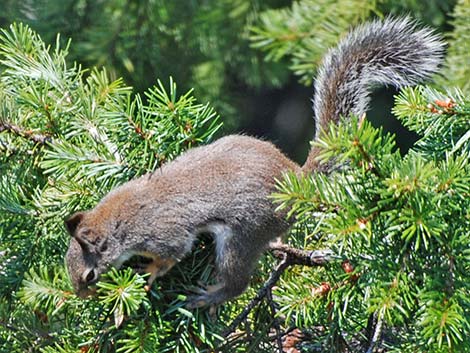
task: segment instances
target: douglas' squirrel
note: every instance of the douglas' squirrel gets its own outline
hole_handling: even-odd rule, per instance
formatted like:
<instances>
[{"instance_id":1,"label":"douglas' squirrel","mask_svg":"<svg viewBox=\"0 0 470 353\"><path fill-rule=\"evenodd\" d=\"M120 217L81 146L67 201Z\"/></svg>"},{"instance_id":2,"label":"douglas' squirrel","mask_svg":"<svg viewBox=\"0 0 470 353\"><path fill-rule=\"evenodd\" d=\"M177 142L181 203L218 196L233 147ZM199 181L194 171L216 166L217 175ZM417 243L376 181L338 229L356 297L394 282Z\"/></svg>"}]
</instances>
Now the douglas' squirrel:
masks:
<instances>
[{"instance_id":1,"label":"douglas' squirrel","mask_svg":"<svg viewBox=\"0 0 470 353\"><path fill-rule=\"evenodd\" d=\"M286 233L290 225L284 214L277 212L269 197L276 189L275 180L282 178L285 172L292 171L298 175L317 172L322 167L316 162L317 148L312 148L305 164L301 167L289 159L271 143L247 136L231 135L222 138L208 145L192 149L153 172L121 185L107 195L92 210L76 213L66 221L66 226L72 237L66 257L67 266L76 292L81 296L90 294L90 288L110 266L119 267L132 256L139 255L153 259L144 270L150 274L148 284L164 274L190 252L199 233L211 233L215 240L217 284L204 289L189 299L188 307L196 307L221 303L242 293L246 288L257 261L270 242ZM340 41L339 45L328 52L319 70L315 83L314 110L317 135L332 122L337 122L341 116L362 115L367 109L371 85L382 84L398 87L417 84L435 72L442 59L444 48L443 41L428 28L417 28L416 23L408 18L388 18L367 23L354 29Z\"/></svg>"}]
</instances>

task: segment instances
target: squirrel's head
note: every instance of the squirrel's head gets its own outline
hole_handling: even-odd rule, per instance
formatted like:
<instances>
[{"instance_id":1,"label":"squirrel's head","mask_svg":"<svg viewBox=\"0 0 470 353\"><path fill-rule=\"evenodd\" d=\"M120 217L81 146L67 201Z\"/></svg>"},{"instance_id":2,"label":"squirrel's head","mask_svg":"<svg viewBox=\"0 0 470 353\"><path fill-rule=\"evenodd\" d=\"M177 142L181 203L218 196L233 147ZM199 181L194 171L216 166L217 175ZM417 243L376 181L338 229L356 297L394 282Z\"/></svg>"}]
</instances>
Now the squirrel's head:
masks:
<instances>
[{"instance_id":1,"label":"squirrel's head","mask_svg":"<svg viewBox=\"0 0 470 353\"><path fill-rule=\"evenodd\" d=\"M113 261L113 256L111 251L108 246L108 235L106 230L99 228L91 215L92 211L88 212L78 212L71 216L65 223L66 227L72 238L70 242L66 257L67 268L76 294L81 297L85 297L94 293L93 286L98 280L101 275L109 268Z\"/></svg>"}]
</instances>

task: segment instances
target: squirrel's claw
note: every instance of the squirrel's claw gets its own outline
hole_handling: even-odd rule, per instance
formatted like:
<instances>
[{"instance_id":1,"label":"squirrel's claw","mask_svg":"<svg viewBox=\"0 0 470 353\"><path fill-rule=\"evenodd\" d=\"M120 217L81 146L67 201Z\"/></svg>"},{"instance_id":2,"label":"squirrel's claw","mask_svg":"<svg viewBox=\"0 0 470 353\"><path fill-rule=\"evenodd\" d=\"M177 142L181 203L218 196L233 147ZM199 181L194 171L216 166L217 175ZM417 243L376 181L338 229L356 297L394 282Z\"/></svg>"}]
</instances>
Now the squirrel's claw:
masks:
<instances>
[{"instance_id":1,"label":"squirrel's claw","mask_svg":"<svg viewBox=\"0 0 470 353\"><path fill-rule=\"evenodd\" d=\"M206 306L209 304L208 301L207 295L197 295L193 296L190 296L187 301L186 306L187 309L194 309Z\"/></svg>"},{"instance_id":2,"label":"squirrel's claw","mask_svg":"<svg viewBox=\"0 0 470 353\"><path fill-rule=\"evenodd\" d=\"M198 288L194 291L197 295L190 296L187 301L186 308L191 309L199 308L205 306L210 305L212 306L218 303L217 297L217 293L224 287L223 283L218 283L213 285L209 285L204 288Z\"/></svg>"}]
</instances>

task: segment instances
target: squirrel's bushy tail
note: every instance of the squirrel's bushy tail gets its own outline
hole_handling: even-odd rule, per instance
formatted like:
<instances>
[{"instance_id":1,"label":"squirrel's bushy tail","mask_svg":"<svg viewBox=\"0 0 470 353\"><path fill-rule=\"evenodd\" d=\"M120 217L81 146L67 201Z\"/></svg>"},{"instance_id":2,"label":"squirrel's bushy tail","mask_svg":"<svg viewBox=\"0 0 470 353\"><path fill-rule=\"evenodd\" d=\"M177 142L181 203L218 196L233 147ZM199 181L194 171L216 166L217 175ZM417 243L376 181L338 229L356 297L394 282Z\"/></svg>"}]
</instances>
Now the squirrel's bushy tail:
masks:
<instances>
[{"instance_id":1,"label":"squirrel's bushy tail","mask_svg":"<svg viewBox=\"0 0 470 353\"><path fill-rule=\"evenodd\" d=\"M316 137L318 137L321 128L325 128L331 121L337 122L341 116L346 116L353 114L360 116L367 110L371 87L382 84L399 87L417 84L435 73L442 60L444 51L444 44L438 35L428 28L417 29L416 22L407 17L372 21L357 27L341 40L337 47L330 50L325 57L317 75L315 83L314 110L316 125ZM314 155L316 151L312 150L303 169L307 171L315 169Z\"/></svg>"}]
</instances>

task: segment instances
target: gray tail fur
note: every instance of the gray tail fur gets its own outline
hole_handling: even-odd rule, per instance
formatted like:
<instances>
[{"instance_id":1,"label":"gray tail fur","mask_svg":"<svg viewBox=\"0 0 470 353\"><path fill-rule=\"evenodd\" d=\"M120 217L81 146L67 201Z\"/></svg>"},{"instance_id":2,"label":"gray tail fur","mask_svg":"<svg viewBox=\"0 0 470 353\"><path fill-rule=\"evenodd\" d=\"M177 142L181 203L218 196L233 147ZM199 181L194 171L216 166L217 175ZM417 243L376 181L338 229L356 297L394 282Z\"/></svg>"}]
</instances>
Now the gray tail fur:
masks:
<instances>
[{"instance_id":1,"label":"gray tail fur","mask_svg":"<svg viewBox=\"0 0 470 353\"><path fill-rule=\"evenodd\" d=\"M445 46L440 37L429 28L418 29L416 22L407 17L401 17L369 22L356 28L340 41L339 45L328 52L319 70L315 84L314 111L315 115L317 138L321 127L325 128L330 121L337 122L340 116L347 116L351 113L360 116L366 111L370 100L369 95L372 86L377 84L390 85L398 87L414 85L428 78L437 71L438 67L442 60Z\"/></svg>"}]
</instances>

